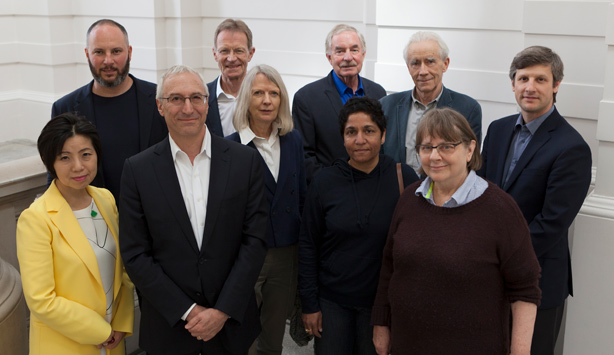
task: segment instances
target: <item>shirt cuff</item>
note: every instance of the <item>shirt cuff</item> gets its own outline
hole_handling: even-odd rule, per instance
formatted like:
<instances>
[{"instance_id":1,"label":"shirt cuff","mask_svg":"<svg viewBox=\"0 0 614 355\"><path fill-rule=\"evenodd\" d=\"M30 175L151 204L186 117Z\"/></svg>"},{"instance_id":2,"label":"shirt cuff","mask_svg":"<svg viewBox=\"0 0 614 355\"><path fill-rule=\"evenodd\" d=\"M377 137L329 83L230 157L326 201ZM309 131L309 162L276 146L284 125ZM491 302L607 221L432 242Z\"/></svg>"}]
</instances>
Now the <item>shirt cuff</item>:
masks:
<instances>
[{"instance_id":1,"label":"shirt cuff","mask_svg":"<svg viewBox=\"0 0 614 355\"><path fill-rule=\"evenodd\" d=\"M186 321L187 317L191 311L196 305L196 303L193 303L189 309L182 315L181 319L184 321Z\"/></svg>"}]
</instances>

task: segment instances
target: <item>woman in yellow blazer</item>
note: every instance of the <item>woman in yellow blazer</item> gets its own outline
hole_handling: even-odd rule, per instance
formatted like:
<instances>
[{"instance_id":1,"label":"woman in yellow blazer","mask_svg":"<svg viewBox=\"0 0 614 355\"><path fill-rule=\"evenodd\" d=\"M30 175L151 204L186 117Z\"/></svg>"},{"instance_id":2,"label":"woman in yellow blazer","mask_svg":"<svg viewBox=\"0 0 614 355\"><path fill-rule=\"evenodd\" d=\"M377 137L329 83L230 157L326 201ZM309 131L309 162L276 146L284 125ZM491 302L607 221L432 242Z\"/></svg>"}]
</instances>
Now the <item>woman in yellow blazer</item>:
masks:
<instances>
[{"instance_id":1,"label":"woman in yellow blazer","mask_svg":"<svg viewBox=\"0 0 614 355\"><path fill-rule=\"evenodd\" d=\"M55 178L46 192L21 214L17 228L17 251L26 301L31 311L30 328L30 354L125 354L124 337L132 333L134 316L133 285L124 270L118 248L118 214L114 198L108 190L89 186L97 173L101 145L97 131L91 123L83 118L72 114L64 114L54 118L44 127L38 140L38 149L42 159L50 174Z\"/></svg>"}]
</instances>

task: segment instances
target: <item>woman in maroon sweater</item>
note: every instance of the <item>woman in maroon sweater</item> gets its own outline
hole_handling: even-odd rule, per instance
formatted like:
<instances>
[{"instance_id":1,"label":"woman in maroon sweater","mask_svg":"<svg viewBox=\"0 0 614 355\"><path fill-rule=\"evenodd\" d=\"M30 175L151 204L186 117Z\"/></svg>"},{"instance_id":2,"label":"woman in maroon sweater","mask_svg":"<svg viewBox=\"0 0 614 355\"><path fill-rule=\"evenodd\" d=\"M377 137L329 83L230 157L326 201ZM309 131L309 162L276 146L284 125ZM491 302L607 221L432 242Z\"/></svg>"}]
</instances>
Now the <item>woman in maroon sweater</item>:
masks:
<instances>
[{"instance_id":1,"label":"woman in maroon sweater","mask_svg":"<svg viewBox=\"0 0 614 355\"><path fill-rule=\"evenodd\" d=\"M464 117L451 108L429 110L418 125L416 150L427 178L408 187L400 199L393 216L384 253L377 294L372 314L374 329L374 343L378 354L529 354L535 316L541 293L538 287L539 267L531 242L527 224L513 199L497 187L474 174L481 162L475 135ZM510 313L513 320L510 339Z\"/></svg>"}]
</instances>

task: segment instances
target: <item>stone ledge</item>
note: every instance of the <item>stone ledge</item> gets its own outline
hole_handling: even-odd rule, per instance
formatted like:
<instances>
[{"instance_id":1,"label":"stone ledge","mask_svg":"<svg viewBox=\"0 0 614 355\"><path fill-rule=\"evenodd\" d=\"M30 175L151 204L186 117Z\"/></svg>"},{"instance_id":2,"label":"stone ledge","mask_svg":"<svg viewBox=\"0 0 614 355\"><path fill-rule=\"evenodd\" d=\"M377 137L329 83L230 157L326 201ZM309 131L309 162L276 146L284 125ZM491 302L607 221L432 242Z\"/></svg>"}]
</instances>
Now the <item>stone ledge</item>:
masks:
<instances>
[{"instance_id":1,"label":"stone ledge","mask_svg":"<svg viewBox=\"0 0 614 355\"><path fill-rule=\"evenodd\" d=\"M2 198L38 187L46 185L46 170L37 152L34 142L23 140L17 140L13 141L5 142L0 143L0 149L3 158L0 162L0 198Z\"/></svg>"}]
</instances>

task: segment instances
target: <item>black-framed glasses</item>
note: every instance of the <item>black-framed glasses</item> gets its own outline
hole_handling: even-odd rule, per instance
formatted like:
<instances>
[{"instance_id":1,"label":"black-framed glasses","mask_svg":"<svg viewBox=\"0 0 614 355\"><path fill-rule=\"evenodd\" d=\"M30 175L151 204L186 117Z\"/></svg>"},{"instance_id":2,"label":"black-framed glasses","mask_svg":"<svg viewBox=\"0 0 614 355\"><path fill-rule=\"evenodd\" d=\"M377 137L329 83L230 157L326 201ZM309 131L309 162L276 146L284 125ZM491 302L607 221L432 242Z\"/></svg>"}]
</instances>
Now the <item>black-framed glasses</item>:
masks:
<instances>
[{"instance_id":1,"label":"black-framed glasses","mask_svg":"<svg viewBox=\"0 0 614 355\"><path fill-rule=\"evenodd\" d=\"M194 94L186 97L179 95L172 95L168 97L161 98L167 100L171 104L175 106L181 106L185 104L185 100L189 100L193 106L199 106L204 105L208 98L208 95Z\"/></svg>"},{"instance_id":2,"label":"black-framed glasses","mask_svg":"<svg viewBox=\"0 0 614 355\"><path fill-rule=\"evenodd\" d=\"M462 141L456 142L458 143L453 143L445 142L435 146L420 144L416 145L415 148L418 155L430 155L434 149L438 149L437 150L440 155L448 155L453 153L456 147L462 143Z\"/></svg>"}]
</instances>

